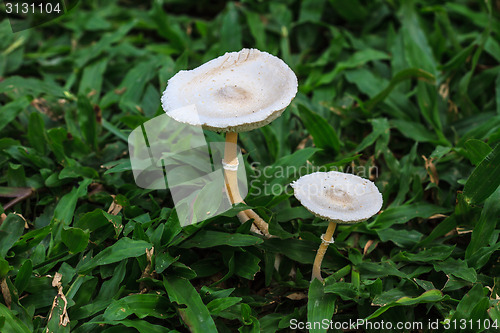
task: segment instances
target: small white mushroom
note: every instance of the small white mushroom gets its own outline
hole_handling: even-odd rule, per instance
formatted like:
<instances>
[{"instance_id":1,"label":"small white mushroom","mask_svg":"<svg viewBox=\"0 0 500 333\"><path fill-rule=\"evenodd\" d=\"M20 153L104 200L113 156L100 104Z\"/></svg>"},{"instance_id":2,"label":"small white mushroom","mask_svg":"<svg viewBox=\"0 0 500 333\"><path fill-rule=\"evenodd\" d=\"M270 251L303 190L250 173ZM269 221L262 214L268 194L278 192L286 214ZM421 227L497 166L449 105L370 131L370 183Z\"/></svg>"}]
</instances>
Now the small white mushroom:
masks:
<instances>
[{"instance_id":1,"label":"small white mushroom","mask_svg":"<svg viewBox=\"0 0 500 333\"><path fill-rule=\"evenodd\" d=\"M248 131L266 125L281 115L297 93L297 78L291 69L280 59L268 53L253 49L244 49L238 52L231 52L210 61L192 70L179 72L169 80L168 85L162 96L162 106L167 115L180 122L195 125L200 125L206 129L221 132L226 132L226 143L223 163L227 191L232 203L244 202L239 193L237 182L237 171L238 167L237 152L237 132ZM251 217L264 235L269 236L267 223L252 210L247 210L237 215L243 223Z\"/></svg>"},{"instance_id":2,"label":"small white mushroom","mask_svg":"<svg viewBox=\"0 0 500 333\"><path fill-rule=\"evenodd\" d=\"M381 209L383 202L382 196L375 184L368 180L352 174L330 171L332 172L318 172L306 175L291 184L295 196L308 211L317 216L330 221L327 231L322 237L322 242L314 260L312 279L316 278L321 281L321 263L326 252L328 245L333 242L333 234L337 224L346 224L360 222L366 220L375 214Z\"/></svg>"},{"instance_id":3,"label":"small white mushroom","mask_svg":"<svg viewBox=\"0 0 500 333\"><path fill-rule=\"evenodd\" d=\"M244 49L238 52L227 53L192 70L179 72L169 80L168 85L162 96L162 105L167 114L179 122L202 126L207 129L222 132L239 132L248 131L265 125L280 116L284 110L295 96L297 91L297 78L291 69L280 59L268 53L253 49ZM182 109L191 105L195 106L195 112L185 112L194 109Z\"/></svg>"}]
</instances>

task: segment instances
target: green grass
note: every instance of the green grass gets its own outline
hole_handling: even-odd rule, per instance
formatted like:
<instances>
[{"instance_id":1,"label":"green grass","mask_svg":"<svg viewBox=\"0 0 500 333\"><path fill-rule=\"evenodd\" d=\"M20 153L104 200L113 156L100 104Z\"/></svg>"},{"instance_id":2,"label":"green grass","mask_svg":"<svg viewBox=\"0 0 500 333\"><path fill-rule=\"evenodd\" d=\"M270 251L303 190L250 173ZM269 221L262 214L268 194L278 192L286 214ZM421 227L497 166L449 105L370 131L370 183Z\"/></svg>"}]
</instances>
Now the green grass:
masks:
<instances>
[{"instance_id":1,"label":"green grass","mask_svg":"<svg viewBox=\"0 0 500 333\"><path fill-rule=\"evenodd\" d=\"M150 4L110 1L83 1L67 15L39 27L12 34L8 20L0 20L0 213L4 211L0 228L0 332L173 332L289 332L291 320L344 322L368 319L372 322L421 322L426 332L430 321L440 323L436 332L445 331L444 320L451 319L449 331L480 332L487 323L500 325L500 202L500 9L498 1L374 1L352 0L204 2L155 1ZM281 117L264 128L240 135L249 177L254 182L246 202L270 221L270 230L277 238L265 239L250 233L248 224L241 225L235 216L240 207L195 225L180 228L169 191L137 188L129 164L127 137L133 129L161 113L160 96L170 77L180 70L190 69L227 52L251 46L280 56L299 77L299 93ZM323 263L324 284L309 281L315 252L328 223L315 218L283 187L300 176L294 172L278 173L282 165L299 168L335 168L372 179L384 195L383 211L363 224L340 225ZM206 132L208 140L220 140L223 136Z\"/></svg>"}]
</instances>

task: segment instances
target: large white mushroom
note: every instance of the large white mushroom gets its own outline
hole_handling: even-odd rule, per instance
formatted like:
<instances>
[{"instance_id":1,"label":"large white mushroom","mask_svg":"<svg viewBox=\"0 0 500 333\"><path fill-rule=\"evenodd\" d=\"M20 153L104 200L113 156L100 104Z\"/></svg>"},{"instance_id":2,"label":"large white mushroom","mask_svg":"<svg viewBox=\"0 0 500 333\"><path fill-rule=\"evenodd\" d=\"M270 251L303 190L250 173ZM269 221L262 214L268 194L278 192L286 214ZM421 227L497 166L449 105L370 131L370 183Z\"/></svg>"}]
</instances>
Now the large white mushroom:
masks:
<instances>
[{"instance_id":1,"label":"large white mushroom","mask_svg":"<svg viewBox=\"0 0 500 333\"><path fill-rule=\"evenodd\" d=\"M169 80L168 85L162 96L162 105L167 115L180 122L195 125L200 125L206 129L221 132L226 132L226 144L223 162L226 186L231 202L236 203L244 202L239 193L237 181L237 133L254 129L266 125L281 115L284 110L295 96L297 91L297 79L293 71L280 59L268 53L253 49L244 49L238 52L227 53L192 70L179 72ZM246 221L251 217L264 234L268 235L268 225L252 210L246 210L238 215L241 221Z\"/></svg>"},{"instance_id":2,"label":"large white mushroom","mask_svg":"<svg viewBox=\"0 0 500 333\"><path fill-rule=\"evenodd\" d=\"M380 211L383 203L382 196L375 184L371 181L352 174L331 171L329 172L318 172L306 175L291 184L295 196L307 210L316 216L320 217L329 221L329 225L325 234L322 235L322 242L317 252L313 267L312 280L316 278L322 282L321 271L321 264L329 244L333 243L333 234L337 224L348 224L364 221Z\"/></svg>"}]
</instances>

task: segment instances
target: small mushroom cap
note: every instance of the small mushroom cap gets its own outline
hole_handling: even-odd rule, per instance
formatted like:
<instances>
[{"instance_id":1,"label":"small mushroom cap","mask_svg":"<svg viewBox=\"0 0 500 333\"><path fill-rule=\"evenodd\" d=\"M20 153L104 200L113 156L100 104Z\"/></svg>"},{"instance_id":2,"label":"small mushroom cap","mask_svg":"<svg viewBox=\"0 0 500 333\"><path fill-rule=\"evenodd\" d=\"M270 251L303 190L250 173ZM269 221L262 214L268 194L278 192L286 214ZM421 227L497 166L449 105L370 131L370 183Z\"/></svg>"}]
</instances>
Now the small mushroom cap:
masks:
<instances>
[{"instance_id":1,"label":"small mushroom cap","mask_svg":"<svg viewBox=\"0 0 500 333\"><path fill-rule=\"evenodd\" d=\"M247 131L266 125L278 117L290 103L297 93L297 78L293 71L280 59L268 53L253 49L244 49L238 52L231 52L210 61L192 70L179 72L170 79L161 99L163 108L168 115L179 122L195 125L200 125L204 128L216 131L234 131L238 132Z\"/></svg>"},{"instance_id":2,"label":"small mushroom cap","mask_svg":"<svg viewBox=\"0 0 500 333\"><path fill-rule=\"evenodd\" d=\"M383 201L382 196L375 184L368 180L352 174L330 171L332 172L318 172L306 175L291 184L294 190L294 195L306 209L316 216L339 223L354 223L366 220L381 210Z\"/></svg>"}]
</instances>

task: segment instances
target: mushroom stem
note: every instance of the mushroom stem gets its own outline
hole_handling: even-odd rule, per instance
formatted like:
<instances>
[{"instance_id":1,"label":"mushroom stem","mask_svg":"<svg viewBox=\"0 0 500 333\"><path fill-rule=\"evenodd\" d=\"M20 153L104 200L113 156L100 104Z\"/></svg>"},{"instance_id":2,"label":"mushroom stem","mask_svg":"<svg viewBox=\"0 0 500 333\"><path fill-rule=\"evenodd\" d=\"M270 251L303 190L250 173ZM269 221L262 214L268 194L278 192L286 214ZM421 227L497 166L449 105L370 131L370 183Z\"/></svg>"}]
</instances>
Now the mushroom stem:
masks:
<instances>
[{"instance_id":1,"label":"mushroom stem","mask_svg":"<svg viewBox=\"0 0 500 333\"><path fill-rule=\"evenodd\" d=\"M269 234L268 227L268 223L263 220L260 216L251 209L249 209L244 211L247 215L250 218L254 219L254 224L258 225L257 226L267 238L270 238L272 236Z\"/></svg>"},{"instance_id":2,"label":"mushroom stem","mask_svg":"<svg viewBox=\"0 0 500 333\"><path fill-rule=\"evenodd\" d=\"M225 166L224 171L226 185L230 199L232 204L237 203L243 202L238 188L237 171L238 162L237 155L237 142L238 132L227 132L225 145L224 158L223 162L228 166L233 166L234 170L226 167Z\"/></svg>"},{"instance_id":3,"label":"mushroom stem","mask_svg":"<svg viewBox=\"0 0 500 333\"><path fill-rule=\"evenodd\" d=\"M226 187L232 204L239 203L245 203L239 192L237 174L238 159L237 158L237 142L238 132L226 132L226 139L224 155L224 159L223 161L226 166L224 168L224 172ZM255 231L255 224L267 238L271 237L268 231L268 224L256 213L251 208L242 212L249 218L254 220L251 231ZM241 215L238 216L241 222L244 218Z\"/></svg>"},{"instance_id":4,"label":"mushroom stem","mask_svg":"<svg viewBox=\"0 0 500 333\"><path fill-rule=\"evenodd\" d=\"M315 278L319 280L319 281L323 281L323 278L321 276L321 264L328 247L332 240L333 235L336 228L337 223L330 220L326 233L322 237L322 242L318 250L314 261L311 282Z\"/></svg>"},{"instance_id":5,"label":"mushroom stem","mask_svg":"<svg viewBox=\"0 0 500 333\"><path fill-rule=\"evenodd\" d=\"M239 220L242 224L246 222L250 219L244 211L241 211L237 213L237 216ZM253 222L249 230L257 234L262 235L262 232L258 229L254 223Z\"/></svg>"}]
</instances>

